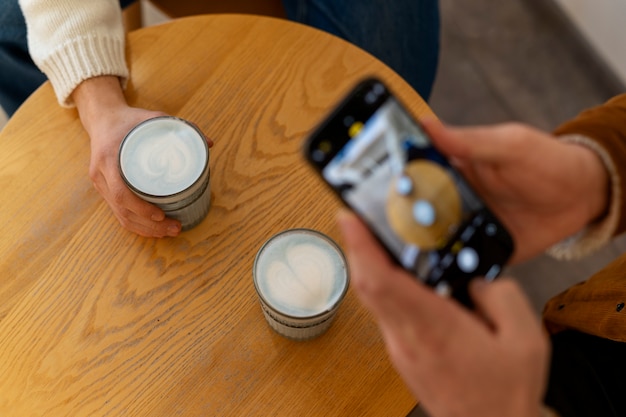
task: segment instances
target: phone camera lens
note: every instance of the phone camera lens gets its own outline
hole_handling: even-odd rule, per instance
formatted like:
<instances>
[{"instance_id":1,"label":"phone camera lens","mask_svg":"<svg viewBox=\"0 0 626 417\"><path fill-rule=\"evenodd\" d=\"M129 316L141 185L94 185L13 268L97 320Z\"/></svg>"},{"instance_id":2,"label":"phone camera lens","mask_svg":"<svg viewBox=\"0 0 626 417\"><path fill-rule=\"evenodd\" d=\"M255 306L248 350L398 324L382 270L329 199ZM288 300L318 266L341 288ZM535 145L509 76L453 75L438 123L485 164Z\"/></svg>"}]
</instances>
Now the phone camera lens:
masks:
<instances>
[{"instance_id":1,"label":"phone camera lens","mask_svg":"<svg viewBox=\"0 0 626 417\"><path fill-rule=\"evenodd\" d=\"M322 151L318 149L317 149L312 152L312 159L318 163L324 161L325 157L325 153Z\"/></svg>"},{"instance_id":2,"label":"phone camera lens","mask_svg":"<svg viewBox=\"0 0 626 417\"><path fill-rule=\"evenodd\" d=\"M385 88L381 83L377 83L373 85L372 91L378 96L383 94L385 90Z\"/></svg>"},{"instance_id":3,"label":"phone camera lens","mask_svg":"<svg viewBox=\"0 0 626 417\"><path fill-rule=\"evenodd\" d=\"M397 193L403 196L409 196L413 191L414 186L412 181L411 178L405 175L403 175L399 177L397 181L396 188Z\"/></svg>"},{"instance_id":4,"label":"phone camera lens","mask_svg":"<svg viewBox=\"0 0 626 417\"><path fill-rule=\"evenodd\" d=\"M464 272L469 274L474 272L477 268L479 264L479 257L477 251L470 247L466 247L461 249L457 256L457 264L460 269Z\"/></svg>"}]
</instances>

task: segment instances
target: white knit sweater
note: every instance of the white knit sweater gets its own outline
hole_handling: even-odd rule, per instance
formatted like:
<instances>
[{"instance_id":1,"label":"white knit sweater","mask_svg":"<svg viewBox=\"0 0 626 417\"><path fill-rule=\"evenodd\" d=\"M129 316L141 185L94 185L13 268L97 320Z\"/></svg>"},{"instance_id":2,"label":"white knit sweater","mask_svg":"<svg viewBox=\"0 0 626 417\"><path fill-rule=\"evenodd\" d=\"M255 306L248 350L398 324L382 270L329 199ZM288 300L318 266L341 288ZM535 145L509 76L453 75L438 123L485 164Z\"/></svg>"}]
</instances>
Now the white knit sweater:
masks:
<instances>
[{"instance_id":1,"label":"white knit sweater","mask_svg":"<svg viewBox=\"0 0 626 417\"><path fill-rule=\"evenodd\" d=\"M59 102L62 106L69 107L73 106L70 96L74 89L83 81L89 78L101 75L118 75L124 85L129 75L125 59L125 38L120 7L118 0L19 0L27 25L29 50L36 65L47 75L53 86Z\"/></svg>"}]
</instances>

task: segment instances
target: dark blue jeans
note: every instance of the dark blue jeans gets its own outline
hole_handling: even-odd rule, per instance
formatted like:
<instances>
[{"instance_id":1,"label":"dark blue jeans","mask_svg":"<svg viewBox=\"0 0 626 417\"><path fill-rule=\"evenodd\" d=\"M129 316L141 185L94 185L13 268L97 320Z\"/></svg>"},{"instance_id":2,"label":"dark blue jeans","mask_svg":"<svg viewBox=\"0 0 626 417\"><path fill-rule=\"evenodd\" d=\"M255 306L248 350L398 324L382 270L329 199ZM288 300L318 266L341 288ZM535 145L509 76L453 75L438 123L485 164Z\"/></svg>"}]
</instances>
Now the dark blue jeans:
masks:
<instances>
[{"instance_id":1,"label":"dark blue jeans","mask_svg":"<svg viewBox=\"0 0 626 417\"><path fill-rule=\"evenodd\" d=\"M30 58L27 47L26 30L24 19L17 0L0 0L0 104L9 117L33 91L46 80L46 76L38 70Z\"/></svg>"},{"instance_id":2,"label":"dark blue jeans","mask_svg":"<svg viewBox=\"0 0 626 417\"><path fill-rule=\"evenodd\" d=\"M626 416L626 379L624 378L626 367L624 359L626 355L626 343L604 339L572 330L568 330L552 336L552 357L549 382L544 402L558 412L561 417L621 417Z\"/></svg>"},{"instance_id":3,"label":"dark blue jeans","mask_svg":"<svg viewBox=\"0 0 626 417\"><path fill-rule=\"evenodd\" d=\"M438 0L282 0L289 19L332 33L358 46L376 57L390 67L406 81L426 100L430 95L438 63L440 27Z\"/></svg>"},{"instance_id":4,"label":"dark blue jeans","mask_svg":"<svg viewBox=\"0 0 626 417\"><path fill-rule=\"evenodd\" d=\"M424 99L428 99L434 79L437 65L439 48L439 12L437 0L283 0L288 18L292 20L318 28L343 38L369 52L394 70L408 82ZM0 0L0 104L10 117L32 92L46 80L46 76L37 69L28 53L25 22L17 0ZM130 4L133 0L120 0L122 7Z\"/></svg>"}]
</instances>

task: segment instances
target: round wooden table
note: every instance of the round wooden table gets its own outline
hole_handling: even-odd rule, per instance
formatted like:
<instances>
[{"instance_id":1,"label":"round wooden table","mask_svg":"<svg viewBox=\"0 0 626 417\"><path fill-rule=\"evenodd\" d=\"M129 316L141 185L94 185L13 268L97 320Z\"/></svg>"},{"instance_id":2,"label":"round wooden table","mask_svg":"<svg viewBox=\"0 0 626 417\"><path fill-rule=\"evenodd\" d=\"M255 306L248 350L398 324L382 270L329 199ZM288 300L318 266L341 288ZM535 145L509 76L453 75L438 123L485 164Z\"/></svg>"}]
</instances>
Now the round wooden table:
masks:
<instances>
[{"instance_id":1,"label":"round wooden table","mask_svg":"<svg viewBox=\"0 0 626 417\"><path fill-rule=\"evenodd\" d=\"M89 140L74 110L60 109L47 82L15 114L0 134L0 219L3 231L0 247L0 415L7 416L334 416L405 416L416 403L390 364L375 322L350 290L329 332L309 342L293 342L274 333L265 322L253 287L251 269L256 251L268 237L286 228L303 227L317 229L342 243L334 220L339 203L304 162L300 152L303 138L358 80L373 73L385 80L417 116L431 112L417 94L391 70L366 53L337 38L305 26L278 19L240 15L214 15L185 18L129 34L128 55L132 76L126 95L131 104L169 113L195 122L216 143L211 152L212 209L202 224L176 238L146 239L123 230L88 178Z\"/></svg>"}]
</instances>

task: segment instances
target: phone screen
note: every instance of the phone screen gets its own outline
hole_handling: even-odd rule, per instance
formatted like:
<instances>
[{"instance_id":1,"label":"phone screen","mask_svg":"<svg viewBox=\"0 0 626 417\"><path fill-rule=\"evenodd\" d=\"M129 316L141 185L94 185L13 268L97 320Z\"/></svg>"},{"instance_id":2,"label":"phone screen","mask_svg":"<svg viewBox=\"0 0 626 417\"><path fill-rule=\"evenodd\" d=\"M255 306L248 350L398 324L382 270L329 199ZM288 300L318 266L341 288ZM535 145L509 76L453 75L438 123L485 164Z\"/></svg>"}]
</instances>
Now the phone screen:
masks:
<instances>
[{"instance_id":1,"label":"phone screen","mask_svg":"<svg viewBox=\"0 0 626 417\"><path fill-rule=\"evenodd\" d=\"M453 277L466 276L466 281L479 274L491 278L497 276L513 248L510 237L461 175L432 144L425 132L381 82L371 79L361 85L335 112L327 122L311 139L309 146L310 158L317 166L323 178L366 223L399 264L435 286L443 283L442 289L447 292L455 290L449 281Z\"/></svg>"}]
</instances>

